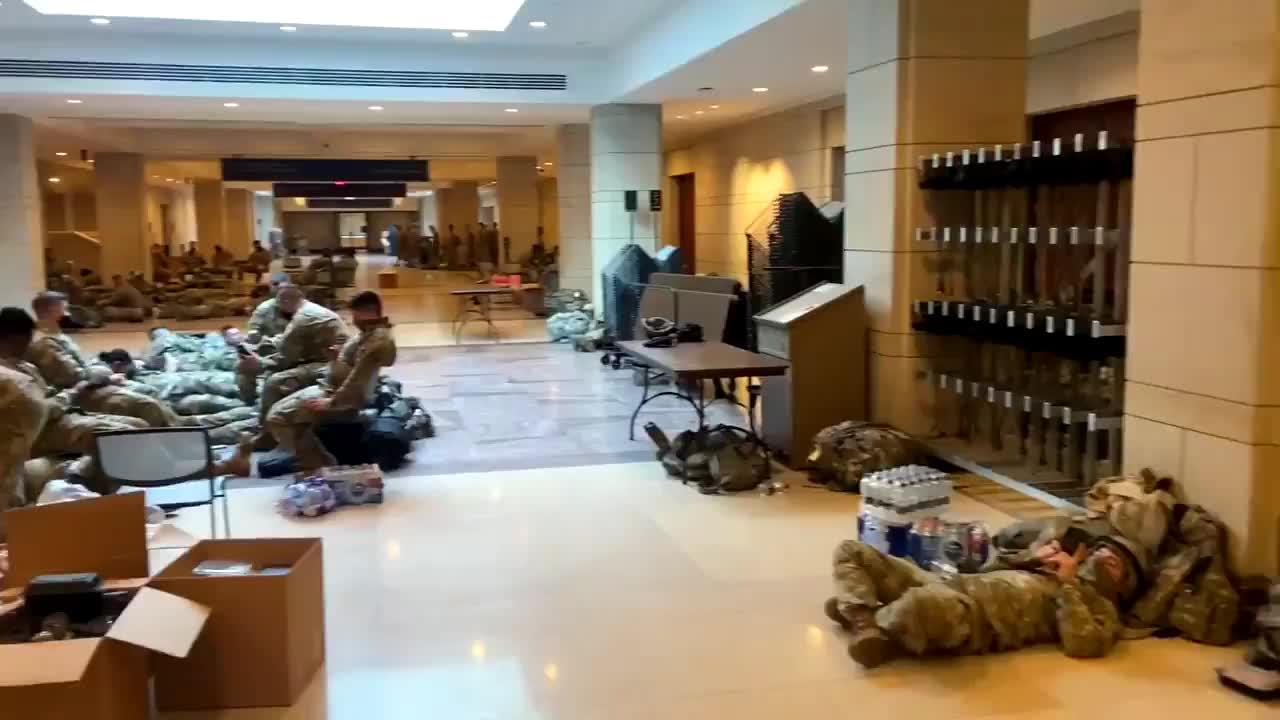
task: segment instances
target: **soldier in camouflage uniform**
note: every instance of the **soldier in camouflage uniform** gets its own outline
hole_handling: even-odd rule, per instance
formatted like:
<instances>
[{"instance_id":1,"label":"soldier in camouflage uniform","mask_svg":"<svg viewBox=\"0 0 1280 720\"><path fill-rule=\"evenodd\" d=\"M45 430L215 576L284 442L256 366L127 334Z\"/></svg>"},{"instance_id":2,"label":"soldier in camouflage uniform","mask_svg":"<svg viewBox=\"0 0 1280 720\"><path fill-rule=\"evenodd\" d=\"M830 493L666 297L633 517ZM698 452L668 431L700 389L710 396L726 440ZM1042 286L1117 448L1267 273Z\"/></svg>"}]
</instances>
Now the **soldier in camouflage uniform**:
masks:
<instances>
[{"instance_id":1,"label":"soldier in camouflage uniform","mask_svg":"<svg viewBox=\"0 0 1280 720\"><path fill-rule=\"evenodd\" d=\"M834 559L835 596L826 603L827 616L853 634L848 651L856 662L871 669L904 652L915 655L936 654L977 654L1014 649L1037 643L1059 642L1067 655L1074 657L1098 657L1109 653L1121 630L1118 606L1136 592L1140 575L1126 548L1104 542L1089 550L1082 544L1070 555L1056 541L1040 549L1032 569L1006 570L947 576L926 572L907 560L891 557L859 541L846 541L837 548Z\"/></svg>"},{"instance_id":2,"label":"soldier in camouflage uniform","mask_svg":"<svg viewBox=\"0 0 1280 720\"><path fill-rule=\"evenodd\" d=\"M278 299L273 297L266 300L259 304L251 315L249 320L247 341L256 346L259 352L274 352L292 317L292 313L286 314L283 310Z\"/></svg>"},{"instance_id":3,"label":"soldier in camouflage uniform","mask_svg":"<svg viewBox=\"0 0 1280 720\"><path fill-rule=\"evenodd\" d=\"M26 460L31 457L31 450L44 424L46 408L42 393L30 377L0 365L0 535L3 535L3 511L13 507L19 507L25 504L23 466Z\"/></svg>"},{"instance_id":4,"label":"soldier in camouflage uniform","mask_svg":"<svg viewBox=\"0 0 1280 720\"><path fill-rule=\"evenodd\" d=\"M305 472L336 463L334 459L319 441L314 432L314 425L324 420L353 416L372 400L378 387L380 370L395 363L396 347L390 324L383 315L380 297L374 292L362 292L351 301L352 319L361 332L358 336L349 340L334 355L326 376L321 384L301 390L276 403L268 415L267 426L282 448L294 456L298 467Z\"/></svg>"},{"instance_id":5,"label":"soldier in camouflage uniform","mask_svg":"<svg viewBox=\"0 0 1280 720\"><path fill-rule=\"evenodd\" d=\"M260 400L260 417L264 420L276 402L304 388L315 384L321 377L327 365L330 347L343 345L349 335L346 325L336 313L329 309L306 300L298 286L281 285L275 301L280 313L289 318L288 325L273 343L276 352L265 356L250 354L242 357L238 371L241 399L248 403ZM266 374L259 398L257 391L257 376ZM266 445L268 438L260 438Z\"/></svg>"}]
</instances>

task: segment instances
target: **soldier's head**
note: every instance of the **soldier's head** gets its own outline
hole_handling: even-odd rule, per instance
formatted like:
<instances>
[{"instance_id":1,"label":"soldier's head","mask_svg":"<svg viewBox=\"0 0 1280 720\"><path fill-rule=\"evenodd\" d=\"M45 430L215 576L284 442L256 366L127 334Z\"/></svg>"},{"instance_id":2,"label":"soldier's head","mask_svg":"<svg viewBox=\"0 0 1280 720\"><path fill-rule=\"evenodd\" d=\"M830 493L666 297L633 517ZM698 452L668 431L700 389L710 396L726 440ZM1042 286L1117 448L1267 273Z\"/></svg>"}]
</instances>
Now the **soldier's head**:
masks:
<instances>
[{"instance_id":1,"label":"soldier's head","mask_svg":"<svg viewBox=\"0 0 1280 720\"><path fill-rule=\"evenodd\" d=\"M38 322L47 325L56 325L66 314L67 296L59 292L45 291L36 295L32 302L32 309Z\"/></svg>"},{"instance_id":2,"label":"soldier's head","mask_svg":"<svg viewBox=\"0 0 1280 720\"><path fill-rule=\"evenodd\" d=\"M0 312L0 354L6 357L15 358L21 358L26 352L33 338L36 325L34 320L25 310L15 307L4 307Z\"/></svg>"},{"instance_id":3,"label":"soldier's head","mask_svg":"<svg viewBox=\"0 0 1280 720\"><path fill-rule=\"evenodd\" d=\"M232 347L238 347L244 343L246 339L245 333L237 327L228 325L221 328L221 334L225 342Z\"/></svg>"},{"instance_id":4,"label":"soldier's head","mask_svg":"<svg viewBox=\"0 0 1280 720\"><path fill-rule=\"evenodd\" d=\"M371 291L365 291L356 295L350 302L353 323L363 331L377 326L382 323L383 317L382 303L379 295Z\"/></svg>"},{"instance_id":5,"label":"soldier's head","mask_svg":"<svg viewBox=\"0 0 1280 720\"><path fill-rule=\"evenodd\" d=\"M99 359L108 366L110 367L112 372L130 376L136 373L137 368L129 352L120 348L103 352L99 354Z\"/></svg>"},{"instance_id":6,"label":"soldier's head","mask_svg":"<svg viewBox=\"0 0 1280 720\"><path fill-rule=\"evenodd\" d=\"M124 281L123 275L118 274L112 275L112 282L114 286L118 288L122 286Z\"/></svg>"},{"instance_id":7,"label":"soldier's head","mask_svg":"<svg viewBox=\"0 0 1280 720\"><path fill-rule=\"evenodd\" d=\"M281 313L287 317L290 317L298 311L305 301L305 296L302 290L298 286L287 283L282 283L277 288L276 300Z\"/></svg>"},{"instance_id":8,"label":"soldier's head","mask_svg":"<svg viewBox=\"0 0 1280 720\"><path fill-rule=\"evenodd\" d=\"M1135 599L1144 582L1144 552L1141 547L1119 536L1104 536L1094 543L1089 554L1080 566L1079 576L1083 580L1092 584L1099 593L1107 597L1120 607Z\"/></svg>"}]
</instances>

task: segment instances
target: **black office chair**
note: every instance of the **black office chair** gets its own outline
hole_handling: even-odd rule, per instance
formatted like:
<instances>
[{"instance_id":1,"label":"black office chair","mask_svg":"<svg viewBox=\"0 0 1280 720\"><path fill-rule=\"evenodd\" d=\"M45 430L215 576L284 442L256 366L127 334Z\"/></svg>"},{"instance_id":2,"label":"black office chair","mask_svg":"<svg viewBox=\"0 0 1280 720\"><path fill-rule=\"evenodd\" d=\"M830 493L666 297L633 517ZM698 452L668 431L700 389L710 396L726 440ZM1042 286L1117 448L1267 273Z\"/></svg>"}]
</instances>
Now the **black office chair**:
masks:
<instances>
[{"instance_id":1,"label":"black office chair","mask_svg":"<svg viewBox=\"0 0 1280 720\"><path fill-rule=\"evenodd\" d=\"M215 502L222 498L225 538L231 535L226 487L213 474L213 452L206 429L198 427L176 427L101 432L95 435L96 454L101 470L108 480L123 487L148 489L190 484L198 488L204 484L196 481L207 480L207 497L159 504L166 511L208 505L210 514L210 538L217 538Z\"/></svg>"}]
</instances>

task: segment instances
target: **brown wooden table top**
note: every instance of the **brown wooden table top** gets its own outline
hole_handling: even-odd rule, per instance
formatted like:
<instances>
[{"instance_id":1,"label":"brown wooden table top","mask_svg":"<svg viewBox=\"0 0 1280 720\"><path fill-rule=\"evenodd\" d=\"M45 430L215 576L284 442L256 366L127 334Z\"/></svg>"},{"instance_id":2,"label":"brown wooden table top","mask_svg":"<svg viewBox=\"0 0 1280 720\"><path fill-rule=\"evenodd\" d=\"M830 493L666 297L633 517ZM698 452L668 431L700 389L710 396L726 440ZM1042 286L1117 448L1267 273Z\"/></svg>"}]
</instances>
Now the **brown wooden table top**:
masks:
<instances>
[{"instance_id":1,"label":"brown wooden table top","mask_svg":"<svg viewBox=\"0 0 1280 720\"><path fill-rule=\"evenodd\" d=\"M537 290L541 289L541 284L523 284L520 286L507 286L483 284L472 287L462 288L451 290L449 294L460 296L483 295L494 295L508 293L517 293L523 290Z\"/></svg>"},{"instance_id":2,"label":"brown wooden table top","mask_svg":"<svg viewBox=\"0 0 1280 720\"><path fill-rule=\"evenodd\" d=\"M789 362L745 350L720 342L683 343L671 348L645 348L642 341L622 341L617 344L624 353L649 366L669 372L679 377L695 379L778 376L784 374L789 367Z\"/></svg>"}]
</instances>

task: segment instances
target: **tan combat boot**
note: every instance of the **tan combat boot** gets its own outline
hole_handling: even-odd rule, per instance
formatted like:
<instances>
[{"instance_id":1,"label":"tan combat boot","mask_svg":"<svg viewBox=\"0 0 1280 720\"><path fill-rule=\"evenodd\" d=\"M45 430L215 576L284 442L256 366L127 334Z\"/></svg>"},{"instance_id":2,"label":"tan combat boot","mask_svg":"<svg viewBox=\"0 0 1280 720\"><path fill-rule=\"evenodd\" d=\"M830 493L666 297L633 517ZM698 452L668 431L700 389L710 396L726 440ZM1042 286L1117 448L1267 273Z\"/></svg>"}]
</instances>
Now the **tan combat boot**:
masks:
<instances>
[{"instance_id":1,"label":"tan combat boot","mask_svg":"<svg viewBox=\"0 0 1280 720\"><path fill-rule=\"evenodd\" d=\"M848 650L850 657L866 669L873 669L899 656L901 652L899 647L887 633L875 623L875 612L872 608L851 608L844 613L847 623L846 627L851 634Z\"/></svg>"}]
</instances>

